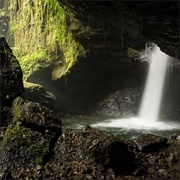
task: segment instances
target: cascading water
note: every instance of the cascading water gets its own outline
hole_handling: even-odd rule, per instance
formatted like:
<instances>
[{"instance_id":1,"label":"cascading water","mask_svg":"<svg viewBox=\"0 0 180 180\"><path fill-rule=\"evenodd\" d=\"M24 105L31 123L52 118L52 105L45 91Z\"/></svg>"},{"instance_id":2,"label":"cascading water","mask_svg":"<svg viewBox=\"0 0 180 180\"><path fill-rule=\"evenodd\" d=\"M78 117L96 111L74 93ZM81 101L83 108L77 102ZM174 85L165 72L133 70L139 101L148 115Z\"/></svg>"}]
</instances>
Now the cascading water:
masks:
<instances>
[{"instance_id":1,"label":"cascading water","mask_svg":"<svg viewBox=\"0 0 180 180\"><path fill-rule=\"evenodd\" d=\"M165 54L166 53L161 52L159 47L156 46L153 55L152 53L152 57L149 71L145 89L143 96L143 97L140 108L139 117L141 119L144 121L148 122L151 121L157 121L158 119L161 102L163 92L164 82L165 77L166 73L167 67L170 57Z\"/></svg>"},{"instance_id":2,"label":"cascading water","mask_svg":"<svg viewBox=\"0 0 180 180\"><path fill-rule=\"evenodd\" d=\"M156 130L167 130L180 129L180 124L174 123L176 122L171 122L171 119L169 122L165 121L159 120L159 113L161 105L162 95L163 95L164 83L166 75L166 71L171 58L171 57L160 51L160 48L156 45L153 50L151 58L149 71L145 89L143 96L143 97L140 108L139 116L137 117L128 118L122 119L110 119L106 121L93 124L91 125L94 127L101 128L99 129L112 128L125 129L125 130L129 129L133 129Z\"/></svg>"}]
</instances>

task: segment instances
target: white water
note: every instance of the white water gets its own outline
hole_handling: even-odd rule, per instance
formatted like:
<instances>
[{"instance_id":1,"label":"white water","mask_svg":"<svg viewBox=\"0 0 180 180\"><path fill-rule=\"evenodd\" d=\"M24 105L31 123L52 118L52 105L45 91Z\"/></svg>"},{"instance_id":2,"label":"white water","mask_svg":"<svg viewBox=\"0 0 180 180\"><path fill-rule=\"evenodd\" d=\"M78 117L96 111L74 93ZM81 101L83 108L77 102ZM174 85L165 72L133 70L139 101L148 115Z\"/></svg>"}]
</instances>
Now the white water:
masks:
<instances>
[{"instance_id":1,"label":"white water","mask_svg":"<svg viewBox=\"0 0 180 180\"><path fill-rule=\"evenodd\" d=\"M164 53L160 51L159 47L157 47L152 55L152 57L150 67L144 93L140 108L139 117L142 120L146 123L152 122L158 120L159 113L163 91L165 75L166 73L167 67L170 57L168 56Z\"/></svg>"},{"instance_id":2,"label":"white water","mask_svg":"<svg viewBox=\"0 0 180 180\"><path fill-rule=\"evenodd\" d=\"M180 129L180 124L178 123L171 122L171 120L168 122L158 120L162 97L163 94L164 82L166 75L167 66L169 61L170 57L165 54L166 53L161 52L159 47L154 47L156 48L152 55L151 62L149 70L144 93L140 108L139 114L138 118L134 117L126 119L112 119L105 121L93 124L92 125L93 127L104 128L102 127L109 128L134 129L156 130L165 130Z\"/></svg>"},{"instance_id":3,"label":"white water","mask_svg":"<svg viewBox=\"0 0 180 180\"><path fill-rule=\"evenodd\" d=\"M115 119L107 120L103 122L101 122L94 124L90 125L93 127L96 127L101 129L106 128L112 128L129 129L136 129L153 130L171 130L180 129L180 124L179 124L175 122L166 122L160 121L152 122L154 121L145 122L144 120L134 117L131 118L117 119Z\"/></svg>"}]
</instances>

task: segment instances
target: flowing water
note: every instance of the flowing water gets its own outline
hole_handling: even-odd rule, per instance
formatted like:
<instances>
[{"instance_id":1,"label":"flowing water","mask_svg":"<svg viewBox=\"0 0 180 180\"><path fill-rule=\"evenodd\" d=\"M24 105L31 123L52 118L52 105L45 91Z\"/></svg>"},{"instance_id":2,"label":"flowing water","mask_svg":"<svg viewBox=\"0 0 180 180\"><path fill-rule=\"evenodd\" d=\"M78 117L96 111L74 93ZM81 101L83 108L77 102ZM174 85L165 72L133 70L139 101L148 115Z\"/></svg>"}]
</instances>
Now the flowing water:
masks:
<instances>
[{"instance_id":1,"label":"flowing water","mask_svg":"<svg viewBox=\"0 0 180 180\"><path fill-rule=\"evenodd\" d=\"M139 115L139 119L143 120L144 123L146 123L158 121L159 116L159 112L161 104L161 99L162 99L164 83L167 67L170 57L166 55L166 54L160 51L159 47L156 47L156 48L153 54L152 55L151 63L150 66L148 76L146 83L145 90L143 96L142 102L141 103Z\"/></svg>"},{"instance_id":2,"label":"flowing water","mask_svg":"<svg viewBox=\"0 0 180 180\"><path fill-rule=\"evenodd\" d=\"M111 133L125 137L132 138L137 136L143 133L152 132L161 135L167 135L172 134L176 132L180 132L180 123L176 122L172 122L171 120L160 120L159 115L162 99L164 87L164 82L166 75L167 68L170 57L164 53L160 51L159 47L156 46L151 59L148 75L146 83L145 90L143 94L143 98L142 100L138 117L134 117L118 119L111 119L100 117L77 117L70 120L71 123L70 128L77 129L82 129L84 125L88 124L103 131ZM65 125L68 128L68 121L66 118Z\"/></svg>"}]
</instances>

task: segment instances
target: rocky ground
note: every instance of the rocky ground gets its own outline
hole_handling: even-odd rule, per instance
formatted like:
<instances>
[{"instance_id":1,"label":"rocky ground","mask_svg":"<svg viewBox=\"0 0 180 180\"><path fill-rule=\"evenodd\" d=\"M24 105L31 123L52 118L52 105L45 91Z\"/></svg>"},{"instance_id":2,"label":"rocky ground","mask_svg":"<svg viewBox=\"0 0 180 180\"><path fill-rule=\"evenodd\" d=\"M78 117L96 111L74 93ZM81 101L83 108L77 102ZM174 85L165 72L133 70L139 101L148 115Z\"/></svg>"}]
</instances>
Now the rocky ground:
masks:
<instances>
[{"instance_id":1,"label":"rocky ground","mask_svg":"<svg viewBox=\"0 0 180 180\"><path fill-rule=\"evenodd\" d=\"M15 143L12 141L7 144L5 149L1 150L1 168L0 175L1 179L71 179L75 180L86 179L110 180L121 179L137 180L144 179L153 180L163 179L180 180L180 135L175 135L168 138L164 138L149 134L141 136L133 142L124 140L102 132L88 126L83 130L82 134L78 134L70 129L65 130L56 140L53 146L47 146L52 148L48 158L46 157L44 162L32 162L37 153L47 153L38 146L46 146L45 140L48 144L48 137L53 136L51 131L44 136L37 131L29 130L29 132L23 135L28 137L24 140L24 144L19 142ZM36 147L38 152L28 152L31 154L22 154L23 150L27 150L32 147L26 144L26 141L31 141ZM4 129L1 127L1 137L3 137ZM1 147L4 145L1 142Z\"/></svg>"}]
</instances>

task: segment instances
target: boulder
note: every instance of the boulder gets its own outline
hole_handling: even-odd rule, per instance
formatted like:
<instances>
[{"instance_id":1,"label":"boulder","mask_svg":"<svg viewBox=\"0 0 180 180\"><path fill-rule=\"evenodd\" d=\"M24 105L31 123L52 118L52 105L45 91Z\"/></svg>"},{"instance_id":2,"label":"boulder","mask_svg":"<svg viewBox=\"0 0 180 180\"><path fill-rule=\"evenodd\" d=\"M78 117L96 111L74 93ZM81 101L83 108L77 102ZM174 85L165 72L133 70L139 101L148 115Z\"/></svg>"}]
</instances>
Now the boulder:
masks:
<instances>
[{"instance_id":1,"label":"boulder","mask_svg":"<svg viewBox=\"0 0 180 180\"><path fill-rule=\"evenodd\" d=\"M23 97L28 100L31 101L40 103L42 105L51 109L53 109L55 104L56 98L56 97L53 93L46 91L47 90L43 88L40 84L36 84L28 82L24 82L25 93L24 91L23 96Z\"/></svg>"},{"instance_id":2,"label":"boulder","mask_svg":"<svg viewBox=\"0 0 180 180\"><path fill-rule=\"evenodd\" d=\"M11 49L7 43L4 37L0 36L0 65L1 63L0 74L1 77L0 82L1 90L0 92L1 106L5 106L10 107L13 101L17 96L21 96L24 90L22 78L22 71L18 61L14 55Z\"/></svg>"},{"instance_id":3,"label":"boulder","mask_svg":"<svg viewBox=\"0 0 180 180\"><path fill-rule=\"evenodd\" d=\"M102 100L99 104L97 109L97 113L100 115L105 116L121 116L136 115L138 111L141 98L142 94L142 89L140 88L128 88L120 90L111 93Z\"/></svg>"},{"instance_id":4,"label":"boulder","mask_svg":"<svg viewBox=\"0 0 180 180\"><path fill-rule=\"evenodd\" d=\"M130 170L133 168L133 164L135 157L134 153L133 153L128 149L128 145L124 141L113 136L109 134L105 134L98 130L90 127L91 126L86 126L81 135L77 133L70 129L67 129L58 140L55 146L55 154L48 165L52 169L52 173L56 175L55 177L58 178L71 179L72 177L76 179L115 179L115 174L121 174Z\"/></svg>"},{"instance_id":5,"label":"boulder","mask_svg":"<svg viewBox=\"0 0 180 180\"><path fill-rule=\"evenodd\" d=\"M0 127L8 125L11 119L10 110L10 108L14 99L18 96L21 96L24 90L22 78L22 71L18 61L14 55L13 54L11 49L7 43L4 37L0 35L0 65L1 63L0 72L0 88L1 86L0 95Z\"/></svg>"},{"instance_id":6,"label":"boulder","mask_svg":"<svg viewBox=\"0 0 180 180\"><path fill-rule=\"evenodd\" d=\"M141 136L137 139L136 140L137 146L140 151L147 152L153 152L158 150L166 146L167 144L167 138L162 138L164 137L157 136L153 134L146 134Z\"/></svg>"},{"instance_id":7,"label":"boulder","mask_svg":"<svg viewBox=\"0 0 180 180\"><path fill-rule=\"evenodd\" d=\"M20 176L16 173L18 172L18 168L22 170L22 169L33 168L38 165L42 165L48 161L52 153L53 148L55 143L57 139L61 134L61 122L57 116L49 109L38 104L30 101L25 101L19 97L14 100L13 105L11 110L13 118L10 125L9 125L4 133L2 133L3 138L0 144L0 178L4 178L9 172L13 178L17 178Z\"/></svg>"}]
</instances>

